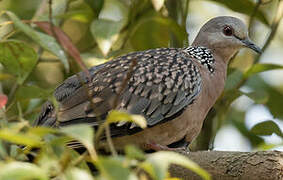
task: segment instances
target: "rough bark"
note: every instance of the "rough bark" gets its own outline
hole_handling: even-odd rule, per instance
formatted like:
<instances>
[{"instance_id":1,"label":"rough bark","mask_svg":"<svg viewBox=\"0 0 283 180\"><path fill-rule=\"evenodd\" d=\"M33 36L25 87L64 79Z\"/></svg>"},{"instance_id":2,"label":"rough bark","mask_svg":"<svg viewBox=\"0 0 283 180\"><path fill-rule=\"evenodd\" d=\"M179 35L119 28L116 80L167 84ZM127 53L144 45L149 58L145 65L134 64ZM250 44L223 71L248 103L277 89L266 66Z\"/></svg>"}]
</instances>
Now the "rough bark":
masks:
<instances>
[{"instance_id":1,"label":"rough bark","mask_svg":"<svg viewBox=\"0 0 283 180\"><path fill-rule=\"evenodd\" d=\"M246 152L237 152L215 151L201 151L197 152L182 153L198 164L208 172L209 172L214 180L253 180L283 180L283 152L275 151ZM179 166L173 165L170 169L171 177L178 177L185 180L196 180L201 179L199 176L189 170L183 168Z\"/></svg>"}]
</instances>

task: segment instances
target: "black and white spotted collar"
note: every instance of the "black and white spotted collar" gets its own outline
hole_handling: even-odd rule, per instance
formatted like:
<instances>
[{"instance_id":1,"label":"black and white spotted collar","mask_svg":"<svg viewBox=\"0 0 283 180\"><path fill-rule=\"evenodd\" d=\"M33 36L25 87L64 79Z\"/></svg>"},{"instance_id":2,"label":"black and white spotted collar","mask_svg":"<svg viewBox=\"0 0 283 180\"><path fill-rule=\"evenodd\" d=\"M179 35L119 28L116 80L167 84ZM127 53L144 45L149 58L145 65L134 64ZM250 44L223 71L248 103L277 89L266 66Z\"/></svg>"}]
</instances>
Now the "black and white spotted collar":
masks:
<instances>
[{"instance_id":1,"label":"black and white spotted collar","mask_svg":"<svg viewBox=\"0 0 283 180\"><path fill-rule=\"evenodd\" d=\"M185 49L185 50L189 55L197 60L208 69L210 73L214 73L214 66L215 60L212 53L211 52L208 48L199 46L191 46Z\"/></svg>"}]
</instances>

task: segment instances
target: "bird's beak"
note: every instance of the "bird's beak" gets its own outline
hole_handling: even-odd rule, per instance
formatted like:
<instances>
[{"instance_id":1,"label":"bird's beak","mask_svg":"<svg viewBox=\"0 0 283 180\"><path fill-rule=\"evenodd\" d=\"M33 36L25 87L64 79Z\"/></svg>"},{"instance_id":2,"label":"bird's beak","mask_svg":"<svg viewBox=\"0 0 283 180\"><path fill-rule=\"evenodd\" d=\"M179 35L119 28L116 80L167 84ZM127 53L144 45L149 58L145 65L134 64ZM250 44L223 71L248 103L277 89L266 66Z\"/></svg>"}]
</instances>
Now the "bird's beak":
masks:
<instances>
[{"instance_id":1,"label":"bird's beak","mask_svg":"<svg viewBox=\"0 0 283 180\"><path fill-rule=\"evenodd\" d=\"M251 49L260 54L262 53L261 47L260 49L257 45L256 45L248 38L244 39L241 39L241 41L245 47L247 47Z\"/></svg>"}]
</instances>

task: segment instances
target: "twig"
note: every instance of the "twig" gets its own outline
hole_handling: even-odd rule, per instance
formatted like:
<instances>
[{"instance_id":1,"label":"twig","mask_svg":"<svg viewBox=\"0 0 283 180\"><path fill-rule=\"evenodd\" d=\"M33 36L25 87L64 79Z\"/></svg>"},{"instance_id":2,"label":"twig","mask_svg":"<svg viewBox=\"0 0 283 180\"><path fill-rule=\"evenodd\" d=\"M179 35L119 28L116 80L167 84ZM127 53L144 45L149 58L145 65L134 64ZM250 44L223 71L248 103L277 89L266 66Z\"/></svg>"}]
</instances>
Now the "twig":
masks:
<instances>
[{"instance_id":1,"label":"twig","mask_svg":"<svg viewBox=\"0 0 283 180\"><path fill-rule=\"evenodd\" d=\"M13 99L13 97L15 93L19 86L18 82L15 82L11 89L10 94L9 92L8 99L9 103L6 104L11 104L11 103Z\"/></svg>"},{"instance_id":2,"label":"twig","mask_svg":"<svg viewBox=\"0 0 283 180\"><path fill-rule=\"evenodd\" d=\"M259 8L262 3L262 0L258 0L254 9L249 19L248 31L250 35L251 31L252 23L253 23L256 15Z\"/></svg>"},{"instance_id":3,"label":"twig","mask_svg":"<svg viewBox=\"0 0 283 180\"><path fill-rule=\"evenodd\" d=\"M105 127L105 131L108 145L113 156L117 156L117 152L114 146L112 141L111 136L109 125L108 122Z\"/></svg>"},{"instance_id":4,"label":"twig","mask_svg":"<svg viewBox=\"0 0 283 180\"><path fill-rule=\"evenodd\" d=\"M280 25L280 20L282 19L283 15L282 10L283 12L283 1L280 1L280 3L277 10L277 17L276 15L275 19L271 25L271 31L267 39L264 44L263 48L262 49L262 54L265 51L270 44L274 37L278 29L279 23ZM260 58L261 55L258 55L254 62L254 64L259 62Z\"/></svg>"},{"instance_id":5,"label":"twig","mask_svg":"<svg viewBox=\"0 0 283 180\"><path fill-rule=\"evenodd\" d=\"M82 162L86 157L88 155L88 151L85 151L85 152L78 157L78 158L71 162L71 166L75 166Z\"/></svg>"},{"instance_id":6,"label":"twig","mask_svg":"<svg viewBox=\"0 0 283 180\"><path fill-rule=\"evenodd\" d=\"M8 120L6 114L4 106L3 108L0 108L0 117L1 119L0 124L0 128L2 128L6 127L7 123L8 125Z\"/></svg>"},{"instance_id":7,"label":"twig","mask_svg":"<svg viewBox=\"0 0 283 180\"><path fill-rule=\"evenodd\" d=\"M6 21L1 23L0 22L0 27L13 24L15 23L12 21Z\"/></svg>"},{"instance_id":8,"label":"twig","mask_svg":"<svg viewBox=\"0 0 283 180\"><path fill-rule=\"evenodd\" d=\"M52 34L52 35L56 40L58 43L59 45L60 43L60 42L58 38L56 32L55 34L54 27L52 17L52 0L47 1L49 2L49 7L48 5L49 9L49 20L50 30Z\"/></svg>"},{"instance_id":9,"label":"twig","mask_svg":"<svg viewBox=\"0 0 283 180\"><path fill-rule=\"evenodd\" d=\"M281 0L277 9L276 17L275 18L271 25L271 31L267 39L264 44L263 48L262 49L262 54L265 51L270 44L274 37L278 29L278 27L283 16L283 1ZM255 59L254 64L259 62L260 58L260 55Z\"/></svg>"},{"instance_id":10,"label":"twig","mask_svg":"<svg viewBox=\"0 0 283 180\"><path fill-rule=\"evenodd\" d=\"M66 37L64 36L60 38L57 33L54 25L52 19L52 0L49 0L49 22L51 35L56 39L57 43L61 45L63 50L65 54L70 54L77 62L77 63L80 67L85 73L90 83L91 79L91 77L86 65L85 65L81 59L80 55L77 49L73 46L67 47L69 48L73 48L73 53L72 53L66 49L66 47L64 43L61 43L64 38L69 40L69 38L67 35ZM78 57L79 58L74 57L74 52Z\"/></svg>"},{"instance_id":11,"label":"twig","mask_svg":"<svg viewBox=\"0 0 283 180\"><path fill-rule=\"evenodd\" d=\"M95 147L99 147L99 141L102 134L104 130L106 125L106 120L105 122L100 125L99 125L98 129L96 133L95 140Z\"/></svg>"},{"instance_id":12,"label":"twig","mask_svg":"<svg viewBox=\"0 0 283 180\"><path fill-rule=\"evenodd\" d=\"M183 15L183 26L186 27L186 22L188 14L189 8L189 1L191 0L186 0L185 9L185 11Z\"/></svg>"}]
</instances>

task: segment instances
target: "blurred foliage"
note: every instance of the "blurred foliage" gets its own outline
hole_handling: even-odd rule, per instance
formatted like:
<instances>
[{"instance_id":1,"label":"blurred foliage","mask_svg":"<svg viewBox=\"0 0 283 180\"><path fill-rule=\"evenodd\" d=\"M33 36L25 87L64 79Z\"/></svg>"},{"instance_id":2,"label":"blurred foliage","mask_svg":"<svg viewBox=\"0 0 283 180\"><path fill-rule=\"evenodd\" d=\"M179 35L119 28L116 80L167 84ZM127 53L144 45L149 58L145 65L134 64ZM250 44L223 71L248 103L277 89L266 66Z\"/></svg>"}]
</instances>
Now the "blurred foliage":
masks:
<instances>
[{"instance_id":1,"label":"blurred foliage","mask_svg":"<svg viewBox=\"0 0 283 180\"><path fill-rule=\"evenodd\" d=\"M190 0L54 0L52 4L52 17L50 17L48 0L1 0L0 5L1 12L0 21L0 117L1 124L0 135L0 179L82 179L139 179L145 178L149 175L154 179L163 179L171 176L167 172L168 164L173 163L185 166L197 173L205 179L209 179L209 175L194 163L178 154L167 152L159 152L148 155L131 146L126 147L124 155L102 156L96 152L94 140L99 133L87 126L80 126L64 128L58 130L46 128L33 128L29 125L37 117L42 103L47 100L55 102L52 96L53 89L67 77L83 69L85 63L88 67L108 61L118 56L129 52L160 47L183 47L188 45L186 29L187 16L193 15L189 12ZM245 51L237 56L228 71L228 76L225 91L206 120L205 129L191 148L195 150L207 149L213 145L213 139L220 128L226 124L231 124L250 141L253 148L272 148L272 145L265 144L262 135L270 135L274 133L282 137L282 132L274 121L267 121L258 124L250 130L245 125L245 111L240 111L229 105L241 96L247 96L256 104L264 104L270 111L274 117L283 119L283 91L266 83L258 74L266 71L282 69L282 66L273 64L261 64L257 63L260 57ZM282 16L280 8L283 2L279 0L262 1L242 0L233 1L217 0L211 2L242 14L248 18L251 32L256 28L256 22L260 22L269 28L270 32L264 45L264 51L273 39ZM143 118L113 111L102 128L107 128L109 123L125 119L135 122L141 126L145 126ZM79 154L65 145L74 138L87 148L88 153ZM92 173L86 163L95 165L98 173ZM36 156L32 163L27 163L28 155ZM245 87L251 90L248 94L240 88ZM49 20L57 29L51 30ZM39 151L31 151L35 146ZM14 144L27 146L22 148Z\"/></svg>"}]
</instances>

